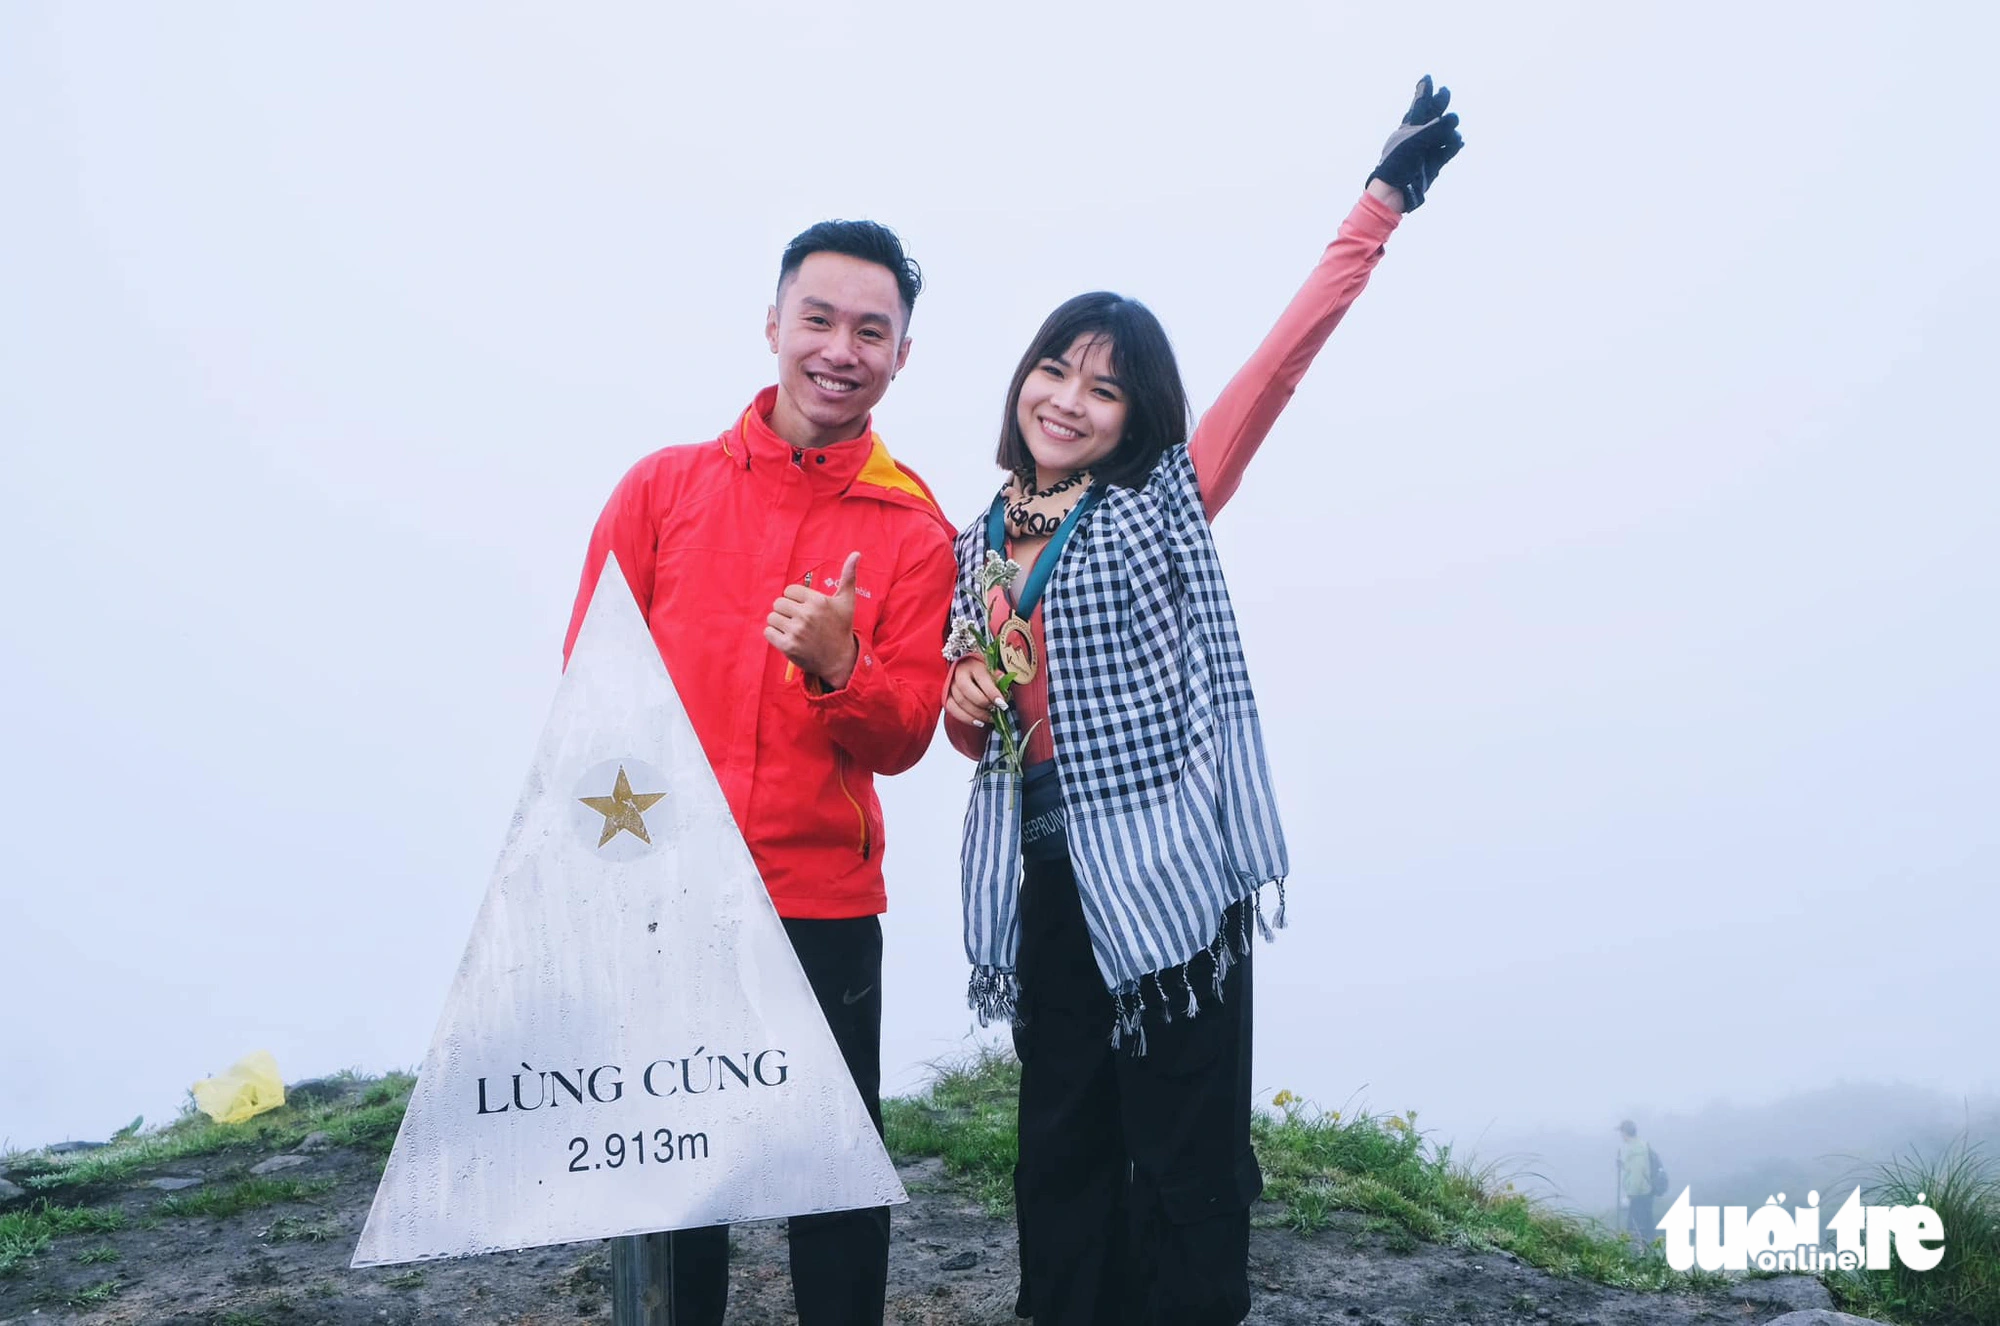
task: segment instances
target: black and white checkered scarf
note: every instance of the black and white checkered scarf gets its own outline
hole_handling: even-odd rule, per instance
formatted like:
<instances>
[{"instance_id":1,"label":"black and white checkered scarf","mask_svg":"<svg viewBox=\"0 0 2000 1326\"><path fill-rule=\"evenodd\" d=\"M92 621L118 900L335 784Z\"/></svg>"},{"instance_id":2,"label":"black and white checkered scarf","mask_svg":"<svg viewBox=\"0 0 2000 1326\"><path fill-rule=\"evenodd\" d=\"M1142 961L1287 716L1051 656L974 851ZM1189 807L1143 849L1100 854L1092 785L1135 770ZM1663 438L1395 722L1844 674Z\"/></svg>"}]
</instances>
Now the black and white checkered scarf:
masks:
<instances>
[{"instance_id":1,"label":"black and white checkered scarf","mask_svg":"<svg viewBox=\"0 0 2000 1326\"><path fill-rule=\"evenodd\" d=\"M1050 724L1075 876L1099 968L1118 1008L1112 1042L1132 1036L1143 1053L1142 1013L1148 1003L1199 1011L1188 965L1206 948L1214 957L1213 998L1220 999L1223 974L1249 943L1246 924L1234 935L1223 934L1224 913L1242 899L1268 940L1259 894L1265 882L1278 884L1277 926L1284 925L1283 880L1287 859L1255 703L1233 612L1187 449L1179 446L1163 456L1143 488L1113 487L1079 523L1043 595ZM1016 1016L1021 856L1021 781L999 761L999 735L993 731L965 816L961 864L971 1003L983 1022ZM988 551L987 520L977 519L958 536L954 616L989 620L973 575Z\"/></svg>"}]
</instances>

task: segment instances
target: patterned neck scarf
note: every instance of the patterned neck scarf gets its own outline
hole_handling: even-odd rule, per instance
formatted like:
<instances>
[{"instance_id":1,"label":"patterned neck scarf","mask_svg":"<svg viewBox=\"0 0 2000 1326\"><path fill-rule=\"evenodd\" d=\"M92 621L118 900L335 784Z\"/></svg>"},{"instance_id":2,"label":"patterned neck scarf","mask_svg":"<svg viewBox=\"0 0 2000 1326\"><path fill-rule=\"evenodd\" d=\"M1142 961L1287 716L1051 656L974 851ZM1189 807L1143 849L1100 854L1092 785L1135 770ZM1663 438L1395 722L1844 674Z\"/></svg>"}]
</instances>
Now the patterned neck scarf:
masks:
<instances>
[{"instance_id":1,"label":"patterned neck scarf","mask_svg":"<svg viewBox=\"0 0 2000 1326\"><path fill-rule=\"evenodd\" d=\"M1005 517L1008 537L1016 539L1052 536L1063 520L1092 485L1092 472L1086 469L1074 472L1046 488L1038 490L1032 488L1032 478L1017 474L1011 476L1005 487Z\"/></svg>"}]
</instances>

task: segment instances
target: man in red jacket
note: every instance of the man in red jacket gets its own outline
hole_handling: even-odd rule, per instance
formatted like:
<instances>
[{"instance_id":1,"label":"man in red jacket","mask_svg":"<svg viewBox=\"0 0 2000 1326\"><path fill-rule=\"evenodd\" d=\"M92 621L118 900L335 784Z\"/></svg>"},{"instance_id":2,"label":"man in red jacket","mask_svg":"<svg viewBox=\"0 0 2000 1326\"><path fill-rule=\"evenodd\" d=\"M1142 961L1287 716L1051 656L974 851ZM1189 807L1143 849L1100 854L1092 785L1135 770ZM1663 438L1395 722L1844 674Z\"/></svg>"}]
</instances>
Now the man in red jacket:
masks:
<instances>
[{"instance_id":1,"label":"man in red jacket","mask_svg":"<svg viewBox=\"0 0 2000 1326\"><path fill-rule=\"evenodd\" d=\"M920 759L938 722L946 668L940 650L955 572L951 529L923 482L893 459L870 425L870 412L909 355L908 323L922 277L892 231L870 222L824 221L787 246L766 328L779 376L717 440L652 453L618 484L594 530L564 652L567 659L607 554L616 554L841 1050L879 1132L883 831L873 775L900 773ZM789 1244L801 1324L882 1322L889 1236L888 1208L792 1219ZM720 1227L673 1234L674 1322L720 1323L727 1296L727 1229Z\"/></svg>"}]
</instances>

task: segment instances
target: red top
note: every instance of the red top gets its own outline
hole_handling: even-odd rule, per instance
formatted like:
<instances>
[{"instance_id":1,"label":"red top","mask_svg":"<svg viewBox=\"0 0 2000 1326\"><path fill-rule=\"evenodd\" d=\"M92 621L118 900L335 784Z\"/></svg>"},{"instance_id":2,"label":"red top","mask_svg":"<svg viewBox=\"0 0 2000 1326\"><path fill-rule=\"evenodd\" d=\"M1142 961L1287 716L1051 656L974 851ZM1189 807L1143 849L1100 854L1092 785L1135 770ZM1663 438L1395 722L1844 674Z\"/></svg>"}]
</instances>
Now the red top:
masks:
<instances>
[{"instance_id":1,"label":"red top","mask_svg":"<svg viewBox=\"0 0 2000 1326\"><path fill-rule=\"evenodd\" d=\"M795 449L768 426L777 391L770 387L718 440L667 448L641 460L617 486L593 532L564 652L567 661L607 552L616 554L779 915L794 918L855 918L885 911L881 811L872 776L907 770L924 754L937 721L945 666L939 651L955 572L951 530L922 481L895 462L873 431L824 448ZM831 693L796 669L762 635L774 599L803 580L831 594L849 553L859 549L854 630L861 650L848 685Z\"/></svg>"},{"instance_id":2,"label":"red top","mask_svg":"<svg viewBox=\"0 0 2000 1326\"><path fill-rule=\"evenodd\" d=\"M1200 421L1188 444L1207 516L1212 521L1235 492L1248 465L1323 345L1364 287L1401 215L1365 193L1340 227L1337 236L1257 350L1233 378ZM1044 665L1033 681L1011 688L1008 708L1017 731L1033 728L1023 759L1030 764L1054 758L1048 726L1047 669ZM946 714L944 727L953 746L974 760L983 757L988 730L967 725ZM991 628L996 630L1012 611L1003 592L996 589L990 594ZM1048 658L1043 638L1042 605L1028 619L1039 658ZM1021 585L1037 554L1022 556ZM1007 555L1016 556L1011 539Z\"/></svg>"}]
</instances>

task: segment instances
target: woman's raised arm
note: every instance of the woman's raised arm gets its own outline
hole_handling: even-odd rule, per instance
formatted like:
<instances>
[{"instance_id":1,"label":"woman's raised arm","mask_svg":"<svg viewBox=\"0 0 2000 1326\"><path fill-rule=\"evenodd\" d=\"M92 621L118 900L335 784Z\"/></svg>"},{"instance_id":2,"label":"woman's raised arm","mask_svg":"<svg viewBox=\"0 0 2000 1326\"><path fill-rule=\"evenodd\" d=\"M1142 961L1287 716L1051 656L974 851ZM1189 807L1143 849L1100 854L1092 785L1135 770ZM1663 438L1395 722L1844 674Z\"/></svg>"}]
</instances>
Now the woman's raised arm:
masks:
<instances>
[{"instance_id":1,"label":"woman's raised arm","mask_svg":"<svg viewBox=\"0 0 2000 1326\"><path fill-rule=\"evenodd\" d=\"M1251 460L1329 336L1365 286L1403 212L1419 206L1438 171L1462 145L1455 114L1446 113L1449 89L1433 90L1428 75L1419 82L1411 107L1389 140L1362 196L1310 275L1255 352L1231 380L1198 425L1188 444L1208 517L1213 520L1237 488Z\"/></svg>"}]
</instances>

